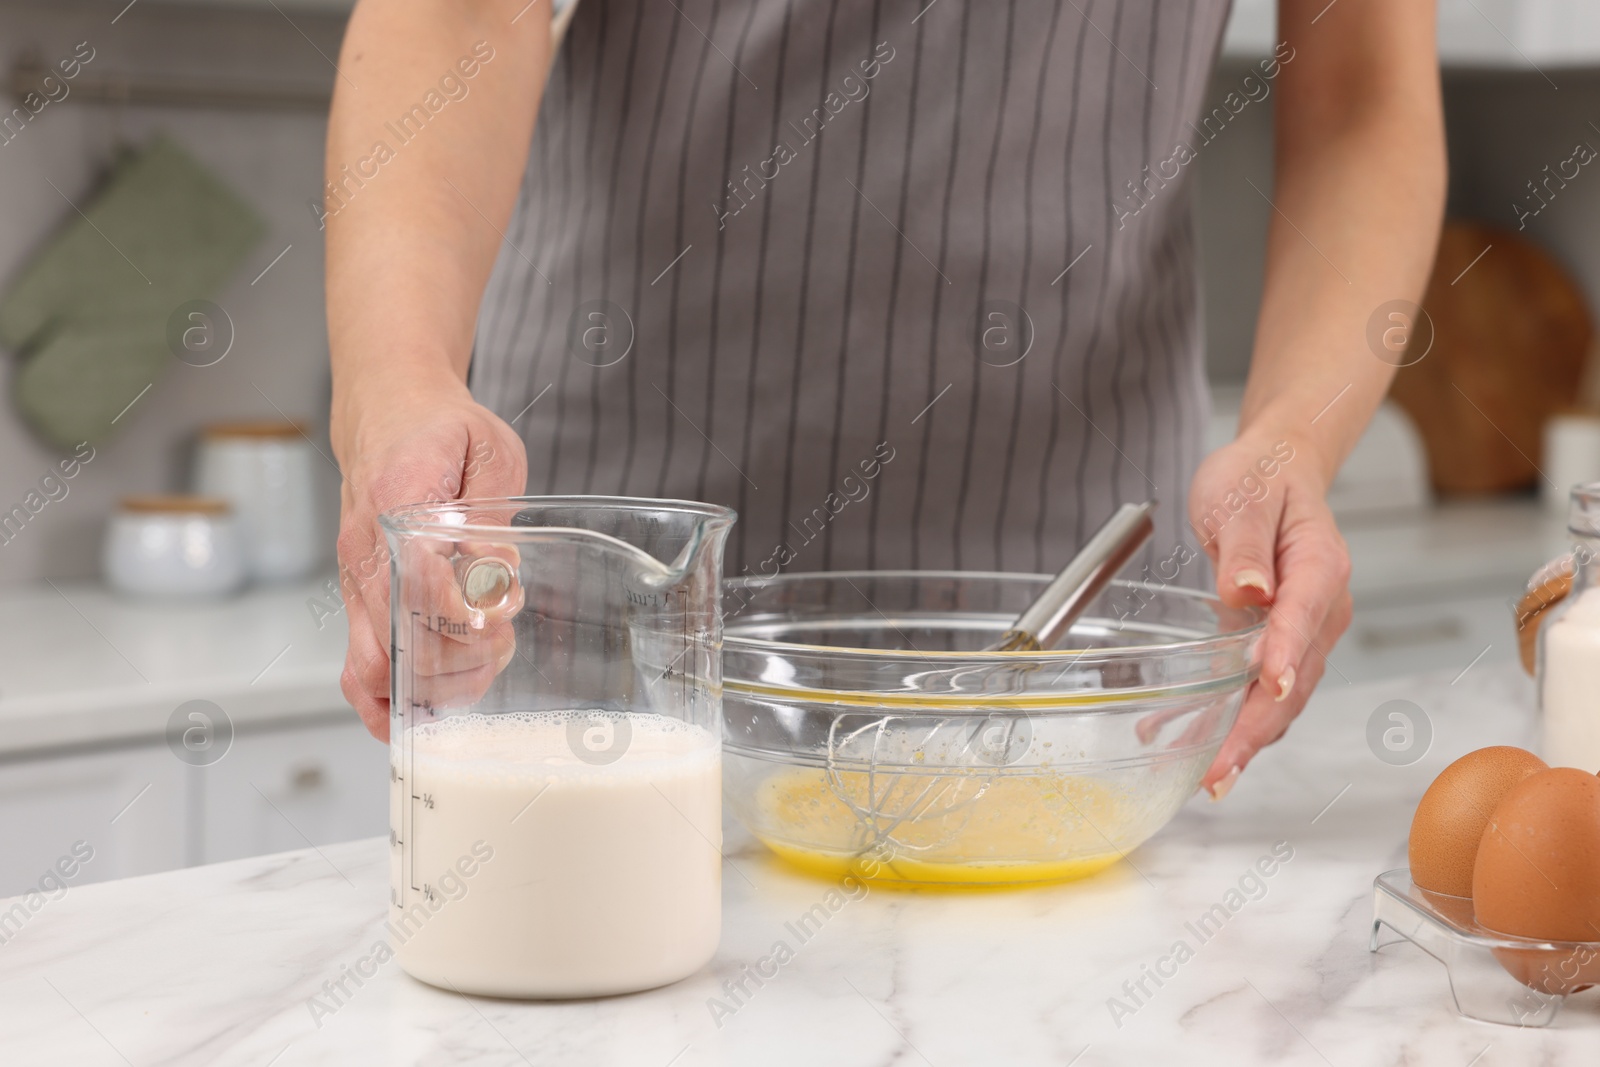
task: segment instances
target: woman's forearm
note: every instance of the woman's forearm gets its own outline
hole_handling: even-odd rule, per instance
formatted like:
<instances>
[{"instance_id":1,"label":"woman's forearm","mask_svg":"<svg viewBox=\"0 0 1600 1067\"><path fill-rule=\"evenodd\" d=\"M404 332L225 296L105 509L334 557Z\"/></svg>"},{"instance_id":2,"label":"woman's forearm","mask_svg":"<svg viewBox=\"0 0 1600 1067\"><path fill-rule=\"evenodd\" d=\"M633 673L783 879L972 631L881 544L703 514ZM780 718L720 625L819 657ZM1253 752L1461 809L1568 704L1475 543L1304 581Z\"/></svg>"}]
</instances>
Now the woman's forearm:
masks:
<instances>
[{"instance_id":1,"label":"woman's forearm","mask_svg":"<svg viewBox=\"0 0 1600 1067\"><path fill-rule=\"evenodd\" d=\"M518 190L549 59L549 4L522 0L361 0L352 15L341 52L328 134L324 197L328 311L335 425L349 427L358 409L392 389L464 381L478 306Z\"/></svg>"},{"instance_id":2,"label":"woman's forearm","mask_svg":"<svg viewBox=\"0 0 1600 1067\"><path fill-rule=\"evenodd\" d=\"M1240 431L1285 436L1309 447L1327 482L1354 445L1390 383L1395 368L1372 351L1367 339L1369 321L1381 306L1395 300L1420 301L1433 261L1444 204L1446 167L1431 0L1345 0L1330 9L1324 0L1280 0L1280 34L1295 51L1280 76L1276 123L1277 155L1272 208L1262 303Z\"/></svg>"}]
</instances>

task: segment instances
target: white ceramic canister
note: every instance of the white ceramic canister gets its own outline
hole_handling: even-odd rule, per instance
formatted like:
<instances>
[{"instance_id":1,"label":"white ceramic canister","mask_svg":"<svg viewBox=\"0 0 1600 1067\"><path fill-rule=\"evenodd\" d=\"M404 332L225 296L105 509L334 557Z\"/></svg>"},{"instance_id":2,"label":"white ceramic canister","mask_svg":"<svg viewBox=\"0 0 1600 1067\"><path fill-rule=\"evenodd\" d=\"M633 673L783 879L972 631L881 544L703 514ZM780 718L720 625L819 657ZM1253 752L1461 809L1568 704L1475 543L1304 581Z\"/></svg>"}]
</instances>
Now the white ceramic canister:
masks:
<instances>
[{"instance_id":1,"label":"white ceramic canister","mask_svg":"<svg viewBox=\"0 0 1600 1067\"><path fill-rule=\"evenodd\" d=\"M1541 491L1545 504L1553 511L1564 514L1569 506L1568 487L1600 479L1600 413L1585 411L1570 411L1552 415L1544 425L1542 469L1544 474Z\"/></svg>"},{"instance_id":2,"label":"white ceramic canister","mask_svg":"<svg viewBox=\"0 0 1600 1067\"><path fill-rule=\"evenodd\" d=\"M229 500L239 521L249 575L259 581L272 582L303 578L317 567L323 555L319 537L315 452L299 426L292 422L239 422L204 427L197 455L195 482L196 492Z\"/></svg>"},{"instance_id":3,"label":"white ceramic canister","mask_svg":"<svg viewBox=\"0 0 1600 1067\"><path fill-rule=\"evenodd\" d=\"M104 539L102 562L106 580L114 589L136 596L205 598L225 595L239 589L246 575L238 528L229 504L225 500L194 496L136 496L123 499L111 519Z\"/></svg>"}]
</instances>

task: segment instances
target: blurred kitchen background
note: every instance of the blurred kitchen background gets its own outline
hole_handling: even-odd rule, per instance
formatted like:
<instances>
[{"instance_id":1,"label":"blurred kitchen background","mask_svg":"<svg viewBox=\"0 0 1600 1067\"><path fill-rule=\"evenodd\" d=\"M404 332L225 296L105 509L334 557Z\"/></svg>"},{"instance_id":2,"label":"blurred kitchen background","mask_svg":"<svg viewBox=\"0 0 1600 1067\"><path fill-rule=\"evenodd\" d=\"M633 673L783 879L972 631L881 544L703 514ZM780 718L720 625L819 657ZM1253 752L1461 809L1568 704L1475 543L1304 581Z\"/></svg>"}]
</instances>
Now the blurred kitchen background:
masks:
<instances>
[{"instance_id":1,"label":"blurred kitchen background","mask_svg":"<svg viewBox=\"0 0 1600 1067\"><path fill-rule=\"evenodd\" d=\"M21 890L81 836L96 844L86 881L385 833L387 752L357 722L338 690L345 620L330 579L338 484L326 438L328 379L318 218L325 116L348 0L0 0L0 72L11 117L0 123L0 335L10 364L0 386L0 798L0 895ZM1451 672L1517 657L1511 607L1531 572L1563 547L1560 500L1571 481L1600 476L1600 401L1590 313L1600 300L1600 177L1573 159L1577 144L1600 146L1600 8L1575 0L1442 0L1440 33L1451 166L1450 225L1428 302L1436 338L1428 358L1409 369L1333 491L1354 562L1355 620L1323 684L1337 686L1424 670ZM1230 435L1252 338L1269 206L1254 186L1270 191L1271 98L1247 106L1201 154L1199 207L1216 444ZM181 309L153 284L143 292L84 224L83 210L116 212L154 258L207 249L188 284L214 302ZM222 518L160 497L194 490L198 471L203 489L274 500L272 559L229 545ZM1219 103L1275 44L1271 0L1237 0L1211 97ZM124 586L248 582L250 571L280 576L210 601L162 602L108 589L106 570ZM123 350L142 352L144 381L123 381L102 357ZM114 415L114 430L83 453L79 427ZM51 305L84 309L61 327L26 310ZM170 559L140 564L138 545L170 544ZM54 383L76 384L71 403Z\"/></svg>"}]
</instances>

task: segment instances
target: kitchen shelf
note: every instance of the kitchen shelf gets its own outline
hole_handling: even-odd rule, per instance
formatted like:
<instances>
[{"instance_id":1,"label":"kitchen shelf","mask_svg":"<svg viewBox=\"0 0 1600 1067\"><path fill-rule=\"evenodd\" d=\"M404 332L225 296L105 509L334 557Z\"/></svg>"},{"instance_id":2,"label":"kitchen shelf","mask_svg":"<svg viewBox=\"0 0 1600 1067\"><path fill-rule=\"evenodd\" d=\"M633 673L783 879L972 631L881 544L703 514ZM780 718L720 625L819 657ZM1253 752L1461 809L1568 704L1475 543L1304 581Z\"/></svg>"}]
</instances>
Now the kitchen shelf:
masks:
<instances>
[{"instance_id":1,"label":"kitchen shelf","mask_svg":"<svg viewBox=\"0 0 1600 1067\"><path fill-rule=\"evenodd\" d=\"M1600 66L1600 7L1591 0L1440 0L1438 7L1440 61L1446 67L1540 71L1550 68ZM1276 44L1276 0L1236 0L1222 45L1225 58L1252 59L1269 54Z\"/></svg>"},{"instance_id":2,"label":"kitchen shelf","mask_svg":"<svg viewBox=\"0 0 1600 1067\"><path fill-rule=\"evenodd\" d=\"M178 6L212 8L229 8L271 11L275 7L285 11L339 15L348 15L353 8L356 0L143 0L144 3L158 4L162 6Z\"/></svg>"},{"instance_id":3,"label":"kitchen shelf","mask_svg":"<svg viewBox=\"0 0 1600 1067\"><path fill-rule=\"evenodd\" d=\"M326 116L332 97L329 84L281 84L232 80L180 78L147 74L80 74L72 84L70 99L76 104L122 104L133 106L193 107L209 109L304 112ZM53 72L37 55L25 54L13 64L6 82L11 99L20 101Z\"/></svg>"}]
</instances>

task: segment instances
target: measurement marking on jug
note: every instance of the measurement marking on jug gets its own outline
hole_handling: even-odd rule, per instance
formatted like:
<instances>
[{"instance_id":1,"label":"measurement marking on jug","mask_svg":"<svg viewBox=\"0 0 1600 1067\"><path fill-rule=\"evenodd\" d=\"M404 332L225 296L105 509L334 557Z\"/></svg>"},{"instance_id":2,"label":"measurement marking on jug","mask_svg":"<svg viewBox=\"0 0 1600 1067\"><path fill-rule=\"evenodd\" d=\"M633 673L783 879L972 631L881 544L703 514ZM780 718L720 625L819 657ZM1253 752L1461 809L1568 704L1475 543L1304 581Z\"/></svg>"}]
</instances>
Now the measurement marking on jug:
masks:
<instances>
[{"instance_id":1,"label":"measurement marking on jug","mask_svg":"<svg viewBox=\"0 0 1600 1067\"><path fill-rule=\"evenodd\" d=\"M686 646L676 657L665 666L660 674L656 677L655 682L682 676L683 672L675 670L678 663L693 650L691 646Z\"/></svg>"},{"instance_id":2,"label":"measurement marking on jug","mask_svg":"<svg viewBox=\"0 0 1600 1067\"><path fill-rule=\"evenodd\" d=\"M682 681L680 688L679 705L684 714L688 713L690 693L690 689L696 669L695 662L698 656L691 656L689 671L679 673ZM690 627L689 617L686 612L679 617L681 638L685 652L690 653L695 652L695 646L689 631Z\"/></svg>"},{"instance_id":3,"label":"measurement marking on jug","mask_svg":"<svg viewBox=\"0 0 1600 1067\"><path fill-rule=\"evenodd\" d=\"M417 701L412 694L410 677L396 673L396 679L405 681L407 702L412 711L403 725L402 750L407 779L415 780L415 742L414 731L418 711L424 711L431 720L435 714L430 700ZM428 885L418 886L415 876L415 867L417 861L415 795L405 804L401 814L402 826L402 857L406 866L406 883L413 892L423 892L427 900ZM418 620L423 617L420 612L412 611L410 615L411 628L407 640L414 644ZM405 789L409 795L413 791L408 784ZM392 666L399 665L397 659Z\"/></svg>"}]
</instances>

